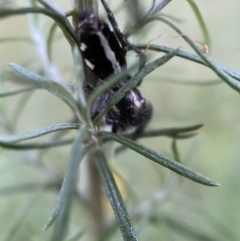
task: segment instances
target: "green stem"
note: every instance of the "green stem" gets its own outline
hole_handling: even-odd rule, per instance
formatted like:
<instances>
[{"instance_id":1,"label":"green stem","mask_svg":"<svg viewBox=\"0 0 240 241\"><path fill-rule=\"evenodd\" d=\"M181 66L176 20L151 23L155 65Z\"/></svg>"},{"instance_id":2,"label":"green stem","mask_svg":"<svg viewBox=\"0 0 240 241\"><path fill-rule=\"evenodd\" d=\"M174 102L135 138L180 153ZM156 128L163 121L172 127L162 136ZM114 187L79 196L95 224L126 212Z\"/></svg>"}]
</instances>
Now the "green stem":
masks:
<instances>
[{"instance_id":1,"label":"green stem","mask_svg":"<svg viewBox=\"0 0 240 241\"><path fill-rule=\"evenodd\" d=\"M83 238L86 241L94 241L98 239L102 234L105 230L105 222L102 210L101 189L101 183L99 174L94 163L94 161L90 152L84 159L80 169L80 176L79 180L78 189L80 193L82 199L86 205L89 215L86 224L87 229L85 234ZM75 26L77 25L78 17L79 13L84 10L87 10L96 14L98 13L98 0L72 0L72 3L76 11L73 17L73 25ZM85 61L82 61L83 66L82 81L86 82L94 86L98 80L93 74L90 69L86 66Z\"/></svg>"}]
</instances>

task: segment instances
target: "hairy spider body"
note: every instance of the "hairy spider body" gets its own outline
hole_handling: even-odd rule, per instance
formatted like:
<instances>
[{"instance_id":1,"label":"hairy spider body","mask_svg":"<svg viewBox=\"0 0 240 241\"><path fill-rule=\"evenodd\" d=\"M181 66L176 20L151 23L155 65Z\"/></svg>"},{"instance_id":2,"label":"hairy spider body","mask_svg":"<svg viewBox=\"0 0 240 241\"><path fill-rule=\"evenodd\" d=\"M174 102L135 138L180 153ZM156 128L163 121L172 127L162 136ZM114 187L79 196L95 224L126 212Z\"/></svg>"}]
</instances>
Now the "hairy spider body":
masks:
<instances>
[{"instance_id":1,"label":"hairy spider body","mask_svg":"<svg viewBox=\"0 0 240 241\"><path fill-rule=\"evenodd\" d=\"M117 74L121 72L121 68L126 64L126 60L125 55L120 45L113 32L112 32L107 24L92 13L91 14L85 11L80 14L80 22L78 26L78 36L80 36L80 49L83 55L88 66L94 73L98 78L102 80L106 79L109 75L113 73Z\"/></svg>"},{"instance_id":2,"label":"hairy spider body","mask_svg":"<svg viewBox=\"0 0 240 241\"><path fill-rule=\"evenodd\" d=\"M81 13L77 31L80 41L80 49L87 65L99 79L99 84L111 74L119 74L124 66L126 66L126 46L123 46L119 43L122 43L110 29L108 25L102 20L92 13L85 11ZM109 111L106 115L106 123L112 126L112 132L116 133L120 129L124 130L131 126L136 128L132 136L135 140L144 130L151 117L152 112L152 108L150 104L146 103L139 90L136 87L131 90L127 91L125 96L114 106ZM92 118L94 119L102 110L106 105L109 99L129 80L127 78L123 80L116 86L99 97L92 107ZM84 89L86 90L86 93L90 94L95 88L85 83Z\"/></svg>"}]
</instances>

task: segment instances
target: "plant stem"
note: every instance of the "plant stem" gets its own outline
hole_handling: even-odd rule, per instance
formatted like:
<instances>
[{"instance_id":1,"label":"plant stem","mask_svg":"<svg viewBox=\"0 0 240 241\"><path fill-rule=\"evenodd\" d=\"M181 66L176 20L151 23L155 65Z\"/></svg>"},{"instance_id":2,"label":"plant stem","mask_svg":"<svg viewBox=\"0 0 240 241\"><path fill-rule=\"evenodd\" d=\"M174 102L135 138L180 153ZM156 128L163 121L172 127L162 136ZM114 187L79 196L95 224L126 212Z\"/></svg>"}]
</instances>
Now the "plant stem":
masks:
<instances>
[{"instance_id":1,"label":"plant stem","mask_svg":"<svg viewBox=\"0 0 240 241\"><path fill-rule=\"evenodd\" d=\"M92 158L91 151L83 161L81 165L80 172L80 177L79 188L80 194L82 199L86 205L89 215L86 224L87 229L86 230L86 235L84 235L84 241L93 241L97 240L102 235L105 230L106 226L105 219L103 215L102 204L102 195L101 182L100 177L95 164Z\"/></svg>"},{"instance_id":2,"label":"plant stem","mask_svg":"<svg viewBox=\"0 0 240 241\"><path fill-rule=\"evenodd\" d=\"M88 210L89 215L86 222L86 232L81 240L88 241L94 241L99 239L99 238L105 230L106 225L102 209L102 190L100 177L91 154L91 151L84 159L81 165L80 170L80 175L78 187L81 197ZM72 0L72 3L75 8L77 12L76 16L73 20L73 24L75 27L78 20L78 14L83 10L87 10L96 14L97 14L98 10L98 0ZM83 60L83 71L84 81L90 83L97 83L97 79L92 73Z\"/></svg>"}]
</instances>

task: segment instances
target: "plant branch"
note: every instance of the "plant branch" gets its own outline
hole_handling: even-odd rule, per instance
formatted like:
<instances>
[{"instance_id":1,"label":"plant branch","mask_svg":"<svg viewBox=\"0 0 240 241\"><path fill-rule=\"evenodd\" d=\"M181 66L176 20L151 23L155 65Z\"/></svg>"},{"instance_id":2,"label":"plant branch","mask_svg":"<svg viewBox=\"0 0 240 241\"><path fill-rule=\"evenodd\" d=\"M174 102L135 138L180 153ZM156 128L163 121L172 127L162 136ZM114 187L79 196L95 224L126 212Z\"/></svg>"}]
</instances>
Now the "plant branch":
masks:
<instances>
[{"instance_id":1,"label":"plant branch","mask_svg":"<svg viewBox=\"0 0 240 241\"><path fill-rule=\"evenodd\" d=\"M81 166L78 186L78 190L88 210L89 217L88 217L86 226L88 227L83 238L80 240L88 241L92 241L97 240L102 233L105 229L105 221L102 210L101 189L101 184L100 177L91 154L91 150L84 159L84 160ZM79 13L84 10L87 10L96 14L98 13L98 0L72 0L72 5L75 10L75 14L73 16L73 25L76 32L76 27L79 20ZM77 64L82 64L81 78L82 82L86 82L94 86L97 84L98 80L86 64L85 61L81 61L81 63L75 57L75 67ZM76 83L77 87L77 91L81 92L80 88L82 88L80 83ZM88 122L91 122L90 118L86 118ZM90 135L87 137L90 138ZM80 98L77 99L80 100Z\"/></svg>"}]
</instances>

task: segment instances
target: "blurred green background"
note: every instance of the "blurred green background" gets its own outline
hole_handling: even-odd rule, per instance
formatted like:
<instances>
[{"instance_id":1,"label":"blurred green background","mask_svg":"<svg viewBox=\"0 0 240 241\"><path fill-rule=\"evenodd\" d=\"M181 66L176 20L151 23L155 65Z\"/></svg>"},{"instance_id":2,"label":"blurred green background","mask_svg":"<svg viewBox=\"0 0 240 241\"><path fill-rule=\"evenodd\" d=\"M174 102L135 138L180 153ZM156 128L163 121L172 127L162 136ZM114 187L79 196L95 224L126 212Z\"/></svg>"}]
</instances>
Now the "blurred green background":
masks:
<instances>
[{"instance_id":1,"label":"blurred green background","mask_svg":"<svg viewBox=\"0 0 240 241\"><path fill-rule=\"evenodd\" d=\"M204 127L200 129L198 135L190 139L176 141L182 163L223 185L217 188L203 186L182 178L129 150L117 156L111 155L111 166L128 182L126 186L121 178L117 178L125 199L128 210L150 200L154 195L159 194L159 199L147 213L153 212L159 215L159 220L148 220L146 216L134 219L134 224L141 240L240 240L240 192L239 177L240 163L239 159L240 149L240 98L239 94L224 83L204 84L206 82L219 79L211 70L203 66L176 57L146 78L140 88L142 95L154 105L154 115L148 129L184 126L203 123ZM40 189L38 185L51 182L52 178L64 175L69 157L70 146L43 150L16 151L0 148L0 240L46 240L51 234L51 230L43 232L42 229L54 205L58 188ZM55 124L69 122L73 117L68 106L42 89L0 99L0 135L23 133ZM209 31L211 39L210 55L215 61L240 72L239 62L240 44L239 12L240 2L236 0L226 1L222 0L214 1L196 0ZM36 46L32 43L28 20L25 15L0 20L0 93L24 87L22 83L10 70L9 63L14 62L25 66L29 69L42 74L42 66ZM146 43L160 34L164 35L152 43L174 48L182 46L182 50L194 52L181 38L171 38L177 34L160 22L153 22L140 31L138 35L130 40L136 43ZM180 20L176 24L182 31L199 40L203 39L197 20L186 0L174 0L162 12ZM58 28L53 50L53 61L66 83L72 84L73 61L70 47ZM70 237L86 228L87 211L76 202L73 207L70 233ZM140 142L162 154L172 157L171 146L171 139L163 137L140 140ZM38 16L40 26L45 40L53 21L48 17ZM64 11L71 10L71 1L55 0L54 2ZM122 28L130 18L123 18L124 12L118 12L116 18ZM123 2L108 1L113 9L117 9ZM154 59L162 54L148 51L149 58ZM118 232L108 240L121 240L120 232ZM40 137L37 141L48 141L51 135ZM6 38L20 38L19 41L2 41ZM17 0L18 6L26 6L27 2ZM151 1L145 1L144 6L151 6ZM106 215L110 215L112 211L106 207ZM68 136L74 136L74 131L67 133ZM135 57L129 54L129 62Z\"/></svg>"}]
</instances>

